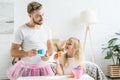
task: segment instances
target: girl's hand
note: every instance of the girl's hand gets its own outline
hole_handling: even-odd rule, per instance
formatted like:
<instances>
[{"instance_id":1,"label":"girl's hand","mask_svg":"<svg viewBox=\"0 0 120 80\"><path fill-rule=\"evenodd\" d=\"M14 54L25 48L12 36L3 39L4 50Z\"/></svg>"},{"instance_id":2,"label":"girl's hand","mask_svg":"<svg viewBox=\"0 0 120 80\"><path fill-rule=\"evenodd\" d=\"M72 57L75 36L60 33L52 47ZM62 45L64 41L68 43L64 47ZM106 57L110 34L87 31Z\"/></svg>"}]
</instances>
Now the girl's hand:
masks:
<instances>
[{"instance_id":1,"label":"girl's hand","mask_svg":"<svg viewBox=\"0 0 120 80\"><path fill-rule=\"evenodd\" d=\"M54 57L54 59L57 63L58 61L58 54L55 54Z\"/></svg>"}]
</instances>

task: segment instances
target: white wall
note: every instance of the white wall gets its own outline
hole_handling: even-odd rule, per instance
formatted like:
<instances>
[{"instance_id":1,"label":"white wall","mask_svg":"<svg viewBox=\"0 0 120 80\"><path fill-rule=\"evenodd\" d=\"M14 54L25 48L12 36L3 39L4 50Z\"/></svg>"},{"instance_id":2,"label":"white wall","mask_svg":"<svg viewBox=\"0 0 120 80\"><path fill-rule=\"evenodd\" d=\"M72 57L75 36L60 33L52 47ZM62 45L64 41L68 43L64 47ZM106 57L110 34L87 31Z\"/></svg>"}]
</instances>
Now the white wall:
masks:
<instances>
[{"instance_id":1,"label":"white wall","mask_svg":"<svg viewBox=\"0 0 120 80\"><path fill-rule=\"evenodd\" d=\"M12 64L10 64L12 59L11 59L10 55L10 51L9 53L10 49L11 43L13 36L12 34L6 34L8 35L4 34L6 35L0 35L0 79L6 78L6 69Z\"/></svg>"},{"instance_id":2,"label":"white wall","mask_svg":"<svg viewBox=\"0 0 120 80\"><path fill-rule=\"evenodd\" d=\"M95 10L97 12L98 20L99 20L97 24L93 25L91 25L91 31L94 51L95 59L95 63L97 63L102 69L106 74L106 65L110 64L111 63L110 60L104 60L103 58L105 54L103 53L101 53L102 44L106 43L107 40L114 36L115 36L114 33L120 31L120 23L119 25L120 17L120 13L119 9L120 5L120 0L37 0L35 1L40 1L43 5L45 11L44 22L47 25L52 29L53 33L53 38L57 38L65 40L71 36L75 36L81 39L82 43L83 41L84 29L85 28L80 26L79 21L80 13L82 10L89 9ZM7 63L10 62L11 59L9 57L9 50L11 41L12 41L13 36L12 34L10 35L0 35L0 45L1 43L0 49L1 53L0 60L1 58L0 63L2 63L4 64L0 66L0 72L2 71L2 73L0 73L0 79L1 78L5 77L5 72L7 68L10 64ZM15 30L21 25L27 22L29 19L27 15L26 9L27 3L34 0L15 0L15 11L14 15L15 21ZM88 40L87 43L87 45L85 55L86 59L91 61L91 52L90 44ZM87 39L89 40L89 38Z\"/></svg>"},{"instance_id":3,"label":"white wall","mask_svg":"<svg viewBox=\"0 0 120 80\"><path fill-rule=\"evenodd\" d=\"M12 58L10 56L10 50L11 42L13 39L13 34L0 34L0 80L6 78L6 70L11 64ZM13 2L13 0L8 0L10 1L6 0L3 0L5 1L0 0L0 4L2 2ZM4 8L3 7L3 9L4 9ZM0 27L1 27L1 26L0 25Z\"/></svg>"}]
</instances>

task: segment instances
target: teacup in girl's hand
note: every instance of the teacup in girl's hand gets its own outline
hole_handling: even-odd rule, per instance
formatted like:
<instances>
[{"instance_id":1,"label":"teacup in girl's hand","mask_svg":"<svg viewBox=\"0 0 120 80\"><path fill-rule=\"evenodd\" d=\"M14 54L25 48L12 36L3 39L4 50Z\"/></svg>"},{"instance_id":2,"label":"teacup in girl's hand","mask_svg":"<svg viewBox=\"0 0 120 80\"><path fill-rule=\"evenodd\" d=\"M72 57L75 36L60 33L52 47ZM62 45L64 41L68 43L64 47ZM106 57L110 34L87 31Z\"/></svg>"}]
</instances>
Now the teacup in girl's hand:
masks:
<instances>
[{"instance_id":1,"label":"teacup in girl's hand","mask_svg":"<svg viewBox=\"0 0 120 80\"><path fill-rule=\"evenodd\" d=\"M61 57L63 55L63 51L62 53L61 51L57 53L58 57Z\"/></svg>"}]
</instances>

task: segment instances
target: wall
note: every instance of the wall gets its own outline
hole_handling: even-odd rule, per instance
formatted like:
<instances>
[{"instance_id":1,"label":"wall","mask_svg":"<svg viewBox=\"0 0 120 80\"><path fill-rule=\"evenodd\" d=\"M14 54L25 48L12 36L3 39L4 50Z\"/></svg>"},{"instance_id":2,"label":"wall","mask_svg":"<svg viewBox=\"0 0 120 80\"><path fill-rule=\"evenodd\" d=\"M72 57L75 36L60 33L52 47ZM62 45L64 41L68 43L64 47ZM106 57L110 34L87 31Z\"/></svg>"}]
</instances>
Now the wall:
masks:
<instances>
[{"instance_id":1,"label":"wall","mask_svg":"<svg viewBox=\"0 0 120 80\"><path fill-rule=\"evenodd\" d=\"M4 78L6 78L6 72L7 68L11 65L12 58L10 56L10 49L11 43L13 39L13 35L15 34L0 34L0 80ZM13 2L13 0L2 0L4 1L0 0L0 4L2 2ZM4 8L3 7L3 9L4 9ZM1 27L1 26L0 25L0 27Z\"/></svg>"},{"instance_id":2,"label":"wall","mask_svg":"<svg viewBox=\"0 0 120 80\"><path fill-rule=\"evenodd\" d=\"M120 5L120 0L37 0L35 1L39 1L43 4L45 12L44 21L45 25L48 25L51 29L53 32L53 38L58 38L64 40L70 37L70 36L74 36L78 37L81 41L83 43L84 34L85 28L79 24L79 20L80 14L81 11L86 9L90 10L91 9L96 11L97 13L98 19L98 23L90 26L91 28L92 40L94 51L95 59L95 63L99 65L106 74L106 66L112 62L109 60L104 60L103 58L105 54L103 53L101 53L102 44L106 43L107 40L114 36L115 36L114 33L119 31L120 33L120 27L119 29L120 23L119 25L120 17L120 13L119 9ZM0 38L0 44L3 46L0 46L1 55L0 58L1 59L0 63L2 63L5 65L1 65L0 68L1 71L0 72L2 71L2 73L0 73L0 78L4 78L5 76L5 72L9 65L11 65L7 63L10 62L11 58L9 58L9 52L10 44L13 38L13 34L9 35L2 35L1 33ZM29 19L27 15L26 8L27 4L33 0L15 0L15 14L14 12L15 20L15 30L21 25L27 22ZM87 38L87 43L86 50L84 54L86 59L91 61L91 57L88 56L91 56L91 50L90 45L89 38Z\"/></svg>"}]
</instances>

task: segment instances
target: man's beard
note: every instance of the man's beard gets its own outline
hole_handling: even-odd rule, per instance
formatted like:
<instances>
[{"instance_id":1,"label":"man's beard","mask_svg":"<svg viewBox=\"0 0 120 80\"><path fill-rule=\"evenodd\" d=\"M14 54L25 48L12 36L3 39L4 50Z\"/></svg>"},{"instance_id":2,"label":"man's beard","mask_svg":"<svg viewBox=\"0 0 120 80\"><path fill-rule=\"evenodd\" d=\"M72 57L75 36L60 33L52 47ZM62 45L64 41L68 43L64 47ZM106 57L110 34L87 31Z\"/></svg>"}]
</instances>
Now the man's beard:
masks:
<instances>
[{"instance_id":1,"label":"man's beard","mask_svg":"<svg viewBox=\"0 0 120 80\"><path fill-rule=\"evenodd\" d=\"M42 21L40 22L36 22L33 17L33 23L38 25L42 25Z\"/></svg>"}]
</instances>

